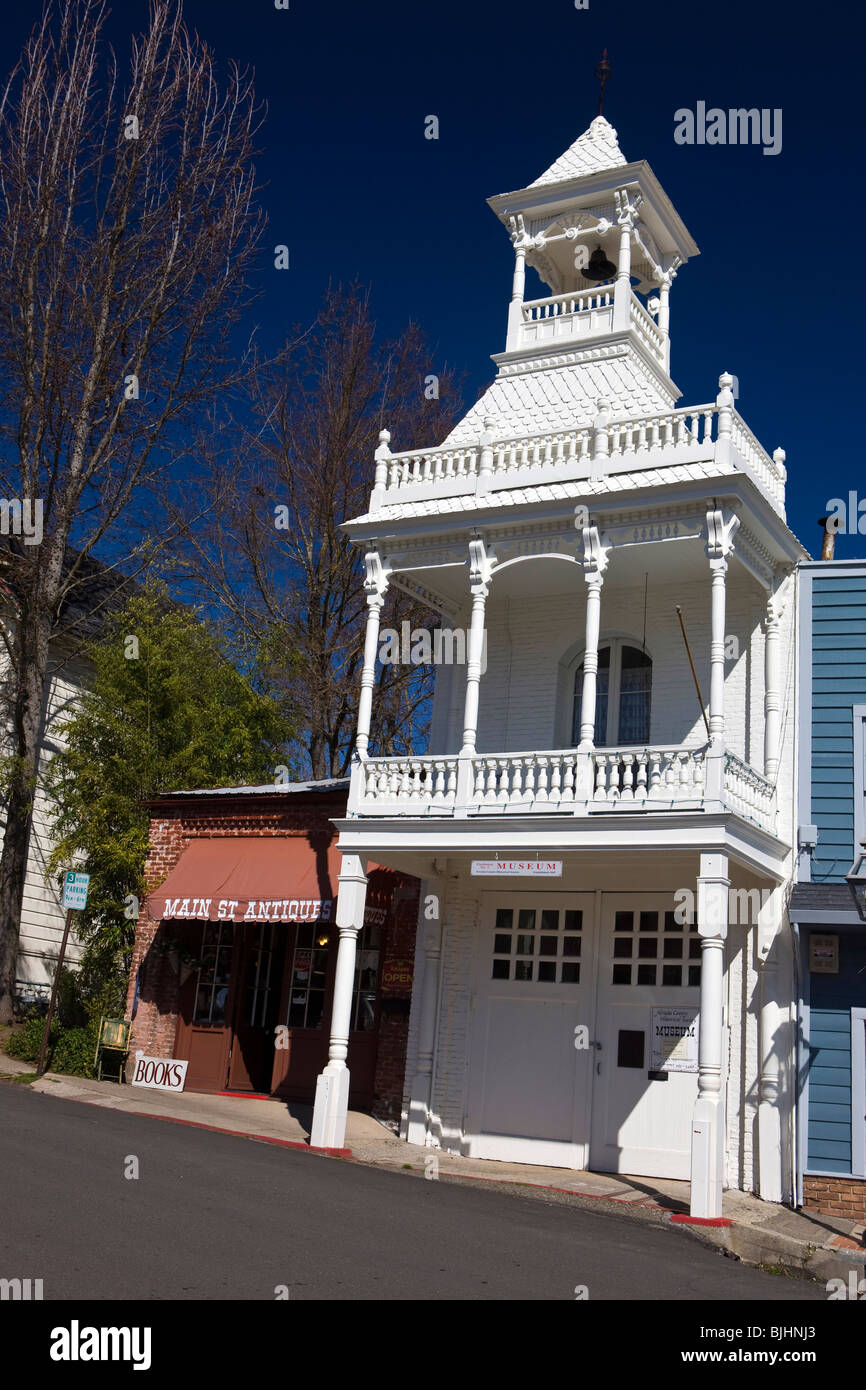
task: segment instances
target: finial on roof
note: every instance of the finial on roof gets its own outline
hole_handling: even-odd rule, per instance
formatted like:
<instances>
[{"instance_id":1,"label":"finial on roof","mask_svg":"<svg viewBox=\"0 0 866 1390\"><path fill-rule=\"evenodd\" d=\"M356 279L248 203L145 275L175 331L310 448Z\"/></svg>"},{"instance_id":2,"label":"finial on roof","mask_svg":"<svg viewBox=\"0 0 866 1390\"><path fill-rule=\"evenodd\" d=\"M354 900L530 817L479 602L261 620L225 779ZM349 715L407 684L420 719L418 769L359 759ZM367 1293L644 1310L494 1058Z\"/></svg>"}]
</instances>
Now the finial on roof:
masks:
<instances>
[{"instance_id":1,"label":"finial on roof","mask_svg":"<svg viewBox=\"0 0 866 1390\"><path fill-rule=\"evenodd\" d=\"M605 86L612 71L607 55L606 47L603 51L602 57L595 69L595 77L599 80L601 85L598 108L598 116L603 116L603 106Z\"/></svg>"}]
</instances>

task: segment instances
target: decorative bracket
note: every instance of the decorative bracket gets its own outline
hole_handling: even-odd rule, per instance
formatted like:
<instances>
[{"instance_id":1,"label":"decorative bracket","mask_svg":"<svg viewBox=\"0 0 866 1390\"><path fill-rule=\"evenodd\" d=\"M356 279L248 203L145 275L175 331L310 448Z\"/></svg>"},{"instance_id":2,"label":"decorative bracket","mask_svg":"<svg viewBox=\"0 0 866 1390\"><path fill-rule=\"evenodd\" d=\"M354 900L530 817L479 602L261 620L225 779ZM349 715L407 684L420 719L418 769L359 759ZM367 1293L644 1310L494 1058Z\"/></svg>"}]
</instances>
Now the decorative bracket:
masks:
<instances>
[{"instance_id":1,"label":"decorative bracket","mask_svg":"<svg viewBox=\"0 0 866 1390\"><path fill-rule=\"evenodd\" d=\"M378 551L366 552L364 559L365 571L364 588L368 604L381 606L388 588L391 570L387 562L383 563Z\"/></svg>"},{"instance_id":2,"label":"decorative bracket","mask_svg":"<svg viewBox=\"0 0 866 1390\"><path fill-rule=\"evenodd\" d=\"M491 584L493 570L497 562L496 556L487 551L483 537L478 535L469 540L469 566L470 592L475 596L486 598Z\"/></svg>"},{"instance_id":3,"label":"decorative bracket","mask_svg":"<svg viewBox=\"0 0 866 1390\"><path fill-rule=\"evenodd\" d=\"M727 557L734 551L734 537L740 525L739 517L726 509L710 508L706 512L707 534L706 552L711 562L722 560L727 561Z\"/></svg>"}]
</instances>

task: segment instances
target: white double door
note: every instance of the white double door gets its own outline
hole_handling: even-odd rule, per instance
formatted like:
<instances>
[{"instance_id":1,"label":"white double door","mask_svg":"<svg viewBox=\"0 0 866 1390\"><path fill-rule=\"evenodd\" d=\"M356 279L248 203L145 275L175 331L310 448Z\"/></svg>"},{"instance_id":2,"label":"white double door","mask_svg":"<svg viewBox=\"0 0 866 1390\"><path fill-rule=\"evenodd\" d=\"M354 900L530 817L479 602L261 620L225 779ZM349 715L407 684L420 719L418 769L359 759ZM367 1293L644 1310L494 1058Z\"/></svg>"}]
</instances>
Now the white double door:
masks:
<instances>
[{"instance_id":1,"label":"white double door","mask_svg":"<svg viewBox=\"0 0 866 1390\"><path fill-rule=\"evenodd\" d=\"M653 1032L661 1023L698 1015L700 960L697 933L674 921L670 894L521 893L483 895L471 1028L466 1135L469 1154L525 1163L688 1179L692 1112L697 1090L697 1073L656 1066Z\"/></svg>"}]
</instances>

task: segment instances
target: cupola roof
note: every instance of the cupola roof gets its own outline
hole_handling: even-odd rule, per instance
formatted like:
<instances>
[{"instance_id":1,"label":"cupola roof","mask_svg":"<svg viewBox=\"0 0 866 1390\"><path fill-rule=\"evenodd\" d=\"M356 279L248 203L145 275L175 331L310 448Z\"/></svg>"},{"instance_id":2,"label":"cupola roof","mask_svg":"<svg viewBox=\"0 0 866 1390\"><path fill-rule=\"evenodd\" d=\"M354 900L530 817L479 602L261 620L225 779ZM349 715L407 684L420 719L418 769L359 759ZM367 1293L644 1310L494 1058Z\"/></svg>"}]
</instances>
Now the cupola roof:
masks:
<instances>
[{"instance_id":1,"label":"cupola roof","mask_svg":"<svg viewBox=\"0 0 866 1390\"><path fill-rule=\"evenodd\" d=\"M540 187L625 165L627 162L618 145L617 133L604 116L598 116L562 155L536 180L528 187Z\"/></svg>"}]
</instances>

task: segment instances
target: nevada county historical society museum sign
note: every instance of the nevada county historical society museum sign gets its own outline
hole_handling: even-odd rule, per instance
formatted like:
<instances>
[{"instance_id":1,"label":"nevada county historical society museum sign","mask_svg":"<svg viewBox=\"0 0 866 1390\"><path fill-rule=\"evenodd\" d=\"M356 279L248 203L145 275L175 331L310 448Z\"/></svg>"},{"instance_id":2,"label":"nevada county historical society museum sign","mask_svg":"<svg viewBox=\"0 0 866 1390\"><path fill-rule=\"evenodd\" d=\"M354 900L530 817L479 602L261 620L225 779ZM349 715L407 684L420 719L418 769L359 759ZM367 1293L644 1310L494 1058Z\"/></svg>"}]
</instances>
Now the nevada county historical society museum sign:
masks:
<instances>
[{"instance_id":1,"label":"nevada county historical society museum sign","mask_svg":"<svg viewBox=\"0 0 866 1390\"><path fill-rule=\"evenodd\" d=\"M476 876L487 876L506 877L510 876L561 877L562 871L562 861L534 860L527 861L517 860L484 860L477 860L471 862L471 875Z\"/></svg>"}]
</instances>

